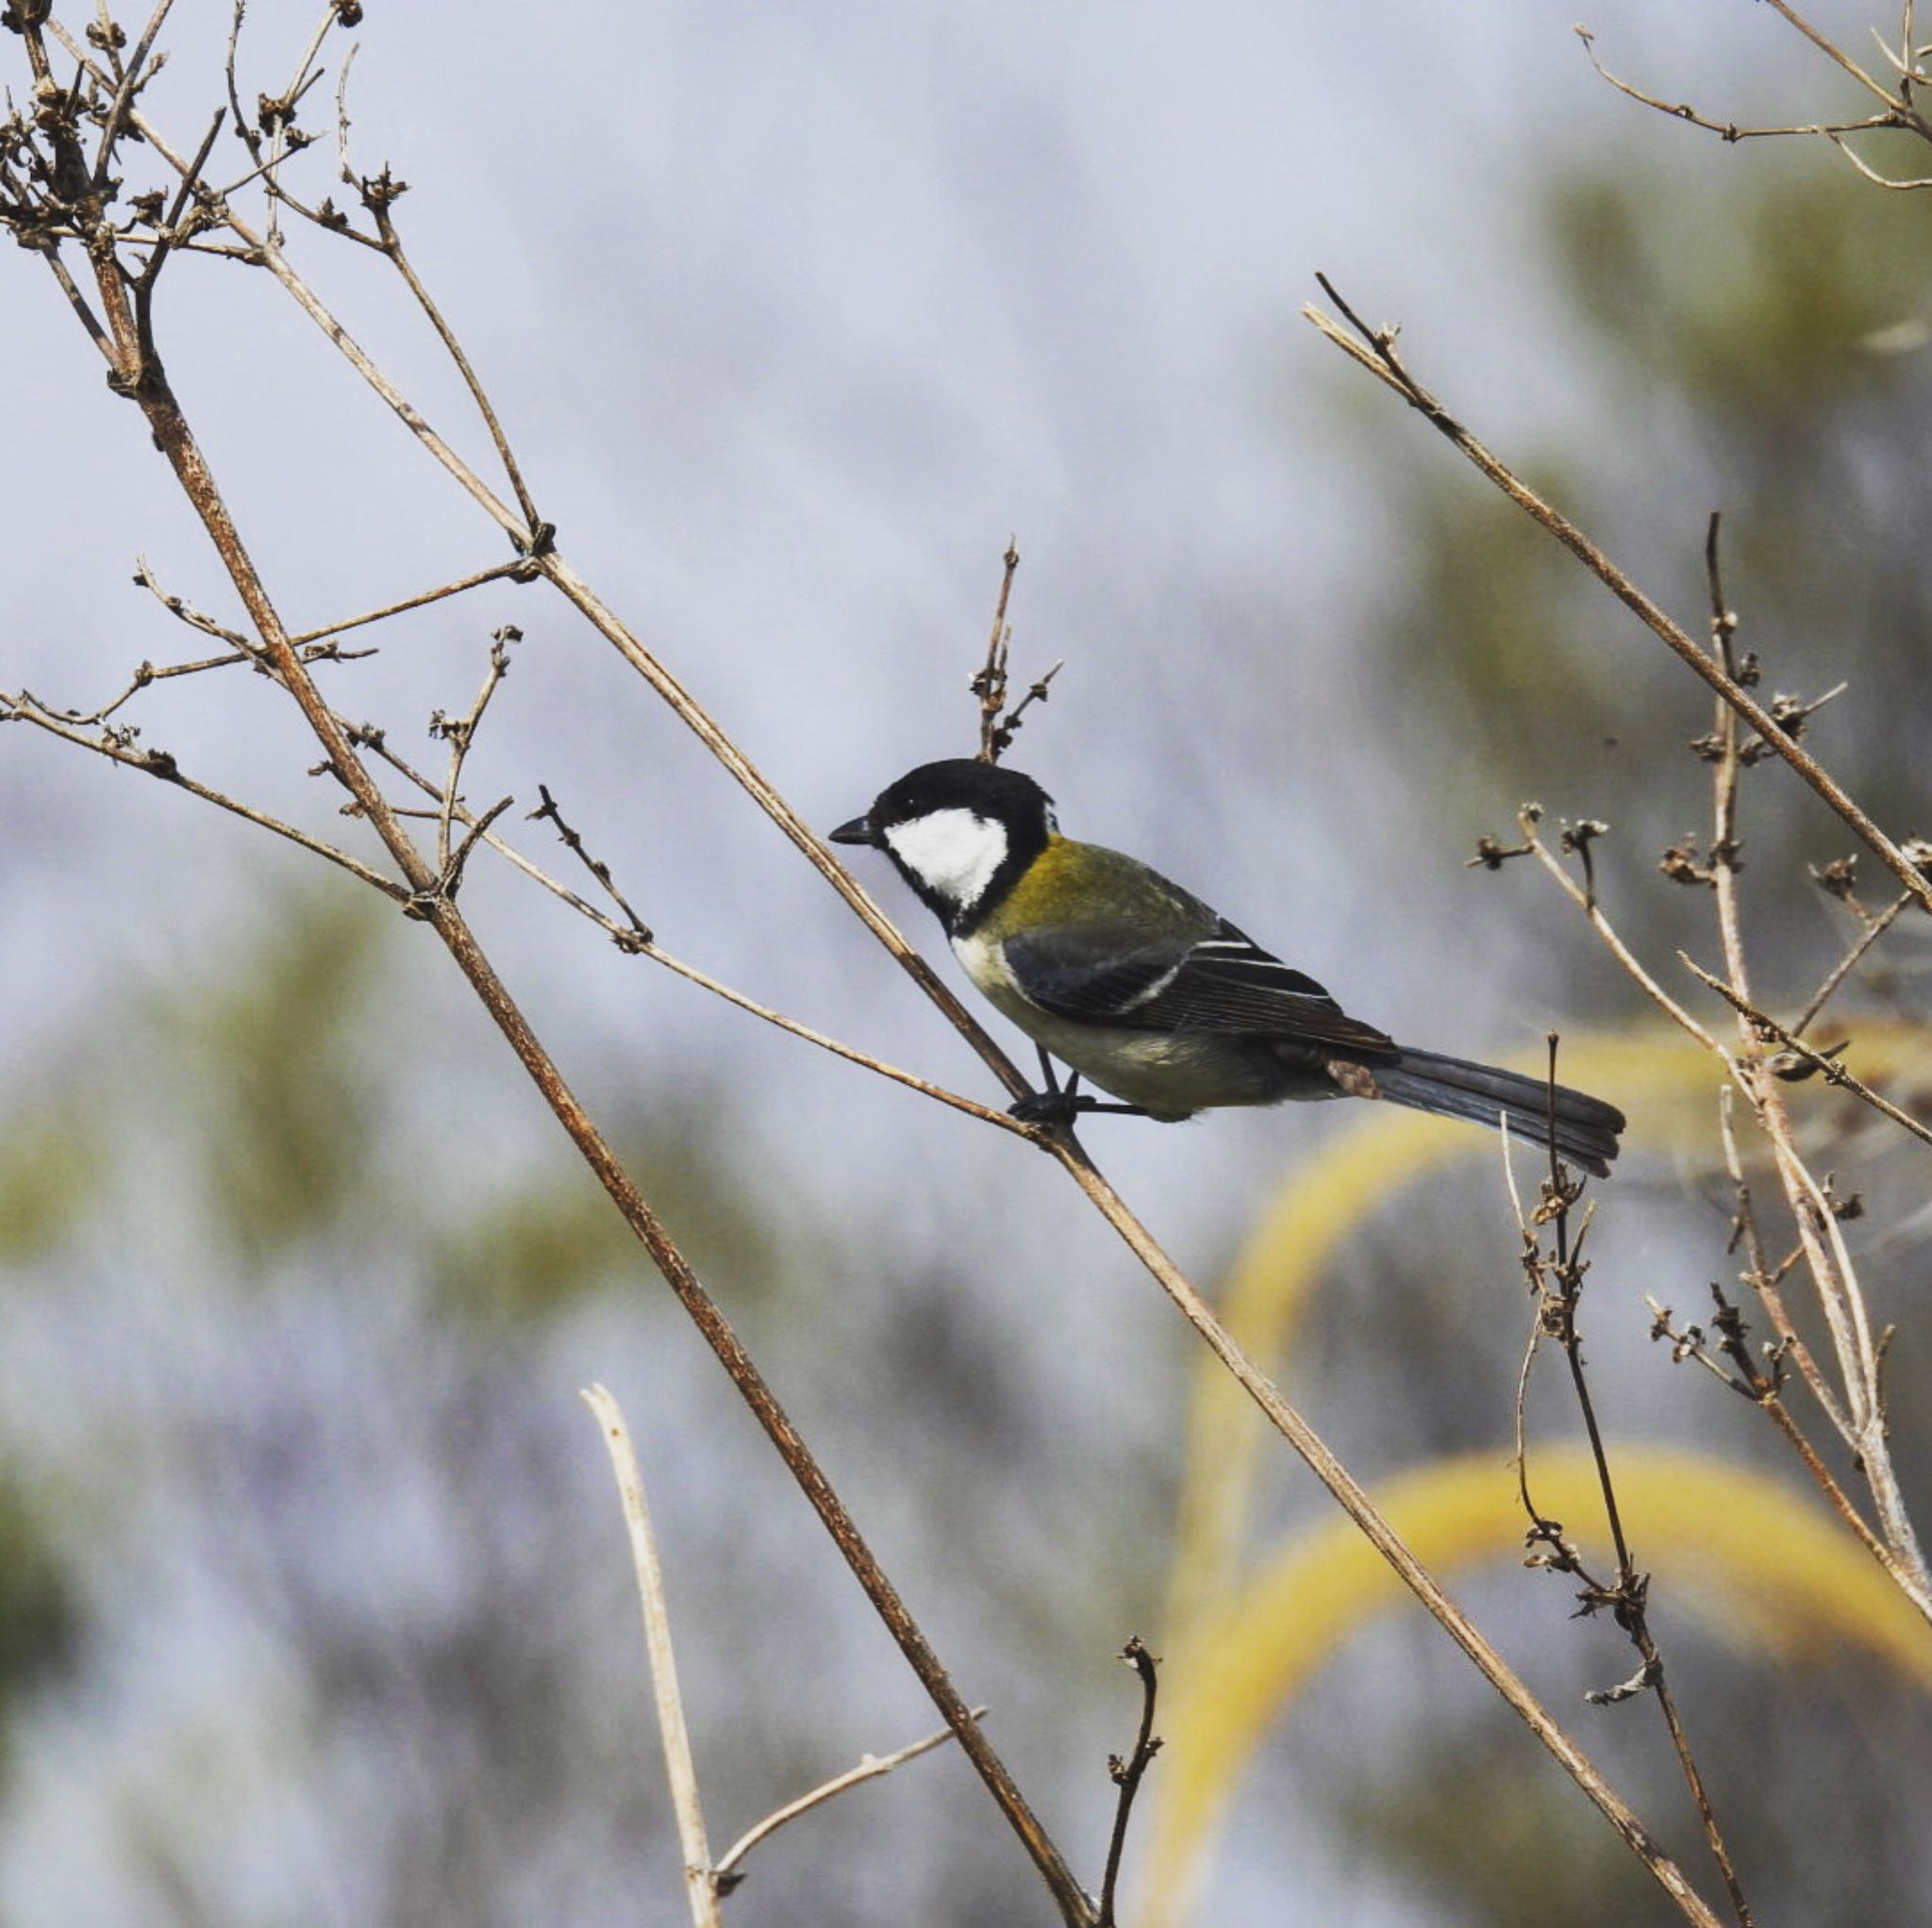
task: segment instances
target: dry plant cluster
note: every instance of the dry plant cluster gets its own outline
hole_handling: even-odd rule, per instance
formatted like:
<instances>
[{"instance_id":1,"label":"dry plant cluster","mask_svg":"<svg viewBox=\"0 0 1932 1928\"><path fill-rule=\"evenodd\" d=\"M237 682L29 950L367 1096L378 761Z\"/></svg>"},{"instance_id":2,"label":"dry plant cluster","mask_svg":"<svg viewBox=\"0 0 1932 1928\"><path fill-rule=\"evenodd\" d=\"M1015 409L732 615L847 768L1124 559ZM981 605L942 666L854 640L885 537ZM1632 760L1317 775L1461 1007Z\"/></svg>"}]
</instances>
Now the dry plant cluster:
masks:
<instances>
[{"instance_id":1,"label":"dry plant cluster","mask_svg":"<svg viewBox=\"0 0 1932 1928\"><path fill-rule=\"evenodd\" d=\"M542 782L525 820L549 823L595 885L589 895L552 874L508 834L511 797L477 804L464 790L466 762L516 656L517 629L498 629L469 707L431 718L441 770L410 760L391 726L352 717L317 679L374 654L362 640L388 619L504 579L547 586L593 627L708 749L977 1053L1009 1098L1027 1095L1026 1081L755 765L566 559L480 378L405 248L397 214L408 183L354 162L347 99L353 47L341 59L321 132L315 108L326 51L361 20L356 0L326 5L287 83L269 92L244 84L242 6L228 41L225 102L185 137L156 124L144 107L171 0L132 38L106 10L70 25L46 0L11 0L0 15L21 65L0 138L0 220L46 270L198 516L247 620L225 625L140 567L137 578L170 617L218 645L214 653L137 668L109 702L71 707L21 688L0 690L0 717L182 789L331 862L432 929L772 1440L944 1720L942 1732L836 1778L712 1855L676 1687L657 1553L624 1418L601 1388L587 1394L611 1450L631 1531L692 1920L715 1923L755 1842L820 1800L956 1737L1033 1862L1062 1920L1082 1928L1112 1922L1129 1809L1156 1752L1154 1658L1137 1639L1124 1652L1145 1696L1137 1742L1112 1768L1119 1806L1101 1891L1090 1895L1021 1790L743 1344L562 1076L479 943L459 901L468 867L486 852L511 864L632 955L664 966L772 1024L1027 1142L1058 1164L1372 1544L1597 1807L1688 1921L1714 1925L1721 1914L1437 1581L1118 1195L1068 1128L1027 1123L811 1029L665 951ZM1711 834L1665 854L1665 874L1713 895L1719 968L1690 970L1727 1006L1727 1023L1706 1022L1623 942L1599 898L1591 857L1600 823L1565 824L1553 846L1540 809L1524 808L1516 844L1485 840L1474 859L1494 869L1526 855L1550 874L1655 1004L1710 1055L1741 1271L1699 1324L1655 1305L1657 1335L1767 1415L1845 1525L1918 1613L1932 1621L1932 1581L1891 1463L1886 1423L1884 1354L1840 1227L1857 1206L1807 1161L1786 1105L1789 1081L1827 1079L1921 1140L1932 1132L1854 1073L1842 1045L1811 1043L1833 994L1904 915L1932 909L1927 846L1886 834L1807 748L1806 722L1824 699L1764 698L1758 662L1740 650L1710 521L1708 637L1694 637L1463 425L1412 374L1391 328L1370 328L1324 280L1338 316L1307 310L1324 335L1414 409L1620 598L1713 692ZM189 256L269 276L510 546L511 556L395 602L301 632L286 623L167 375L161 297ZM1736 1921L1753 1915L1676 1709L1646 1610L1648 1583L1619 1513L1612 1463L1590 1394L1579 1331L1590 1227L1579 1183L1553 1155L1534 1205L1517 1210L1533 1310L1521 1388L1545 1342L1563 1354L1599 1476L1614 1565L1593 1567L1572 1532L1538 1509L1518 1396L1518 1473L1532 1563L1573 1580L1585 1610L1609 1612L1634 1643L1637 1671L1599 1700L1654 1699L1666 1723ZM1738 922L1742 773L1779 759L1792 768L1895 881L1890 903L1866 910L1849 856L1820 879L1860 921L1846 956L1787 1022L1754 989ZM200 780L128 720L155 681L233 670L267 676L297 706L320 750L311 772L375 840L362 856ZM291 232L384 260L461 377L501 464L495 482L467 464L349 332L291 254ZM1614 81L1625 93L1733 140L1777 134L1825 138L1867 175L1902 191L1932 181L1883 175L1850 143L1881 133L1932 141L1915 90L1931 83L1907 4L1876 78L1784 5L1771 6L1881 103L1863 120L1745 128ZM1007 604L1019 557L1009 548L986 662L973 680L982 757L999 756L1054 671L1008 705ZM1768 1146L1776 1197L1759 1197L1746 1179L1745 1133ZM1787 1305L1800 1292L1817 1303L1829 1345L1811 1350ZM314 193L312 146L330 156L341 196ZM225 133L246 150L239 172L214 165Z\"/></svg>"}]
</instances>

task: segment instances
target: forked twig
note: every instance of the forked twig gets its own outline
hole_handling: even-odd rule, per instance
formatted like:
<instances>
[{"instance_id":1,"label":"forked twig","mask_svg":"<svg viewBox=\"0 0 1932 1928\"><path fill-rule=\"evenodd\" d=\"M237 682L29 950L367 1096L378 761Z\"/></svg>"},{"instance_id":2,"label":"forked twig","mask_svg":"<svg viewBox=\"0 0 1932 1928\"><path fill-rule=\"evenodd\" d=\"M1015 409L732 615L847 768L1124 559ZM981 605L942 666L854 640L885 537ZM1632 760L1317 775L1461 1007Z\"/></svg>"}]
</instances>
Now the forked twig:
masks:
<instances>
[{"instance_id":1,"label":"forked twig","mask_svg":"<svg viewBox=\"0 0 1932 1928\"><path fill-rule=\"evenodd\" d=\"M1008 710L1009 632L1007 614L1009 594L1020 559L1016 545L1010 541L1004 557L1004 573L997 600L985 662L968 685L979 704L979 745L976 760L996 764L1011 741L1028 706L1048 700L1050 685L1064 664L1058 660L1028 690L1018 705Z\"/></svg>"}]
</instances>

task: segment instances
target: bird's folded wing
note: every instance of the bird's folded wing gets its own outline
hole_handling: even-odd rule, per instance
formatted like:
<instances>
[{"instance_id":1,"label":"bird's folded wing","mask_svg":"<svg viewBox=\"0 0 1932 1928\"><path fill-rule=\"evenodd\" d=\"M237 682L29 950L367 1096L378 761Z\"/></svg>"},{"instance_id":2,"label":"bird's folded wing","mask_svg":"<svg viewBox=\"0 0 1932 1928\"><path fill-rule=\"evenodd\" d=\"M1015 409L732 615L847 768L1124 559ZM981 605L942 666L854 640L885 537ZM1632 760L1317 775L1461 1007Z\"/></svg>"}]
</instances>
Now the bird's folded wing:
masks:
<instances>
[{"instance_id":1,"label":"bird's folded wing","mask_svg":"<svg viewBox=\"0 0 1932 1928\"><path fill-rule=\"evenodd\" d=\"M1122 953L1108 933L1081 925L1018 934L1005 939L1004 956L1020 989L1034 1003L1060 1017L1141 1030L1230 1032L1330 1045L1356 1055L1387 1055L1396 1049L1385 1034L1346 1015L1320 984L1258 947L1224 921L1208 938L1170 940Z\"/></svg>"}]
</instances>

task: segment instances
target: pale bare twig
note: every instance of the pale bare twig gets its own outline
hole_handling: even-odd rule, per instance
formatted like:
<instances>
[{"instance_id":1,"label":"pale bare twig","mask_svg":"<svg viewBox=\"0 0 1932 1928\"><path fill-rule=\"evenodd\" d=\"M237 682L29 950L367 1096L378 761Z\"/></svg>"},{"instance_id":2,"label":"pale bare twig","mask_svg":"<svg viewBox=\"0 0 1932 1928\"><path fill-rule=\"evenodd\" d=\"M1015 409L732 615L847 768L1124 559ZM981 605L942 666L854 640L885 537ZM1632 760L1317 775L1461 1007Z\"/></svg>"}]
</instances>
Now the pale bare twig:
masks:
<instances>
[{"instance_id":1,"label":"pale bare twig","mask_svg":"<svg viewBox=\"0 0 1932 1928\"><path fill-rule=\"evenodd\" d=\"M506 576L521 582L530 580L529 565L525 558L516 557L358 615L292 636L291 642L303 643L325 637L340 635L434 603Z\"/></svg>"},{"instance_id":2,"label":"pale bare twig","mask_svg":"<svg viewBox=\"0 0 1932 1928\"><path fill-rule=\"evenodd\" d=\"M39 247L38 251L48 267L66 300L91 340L111 369L115 366L115 346L112 339L72 277L54 245L49 242Z\"/></svg>"},{"instance_id":3,"label":"pale bare twig","mask_svg":"<svg viewBox=\"0 0 1932 1928\"><path fill-rule=\"evenodd\" d=\"M521 630L507 624L493 634L485 675L469 713L458 719L448 718L440 710L431 715L430 735L447 742L451 751L446 776L441 792L437 844L438 863L445 880L452 873L451 818L458 804L462 769L487 706L508 673L509 644L521 640Z\"/></svg>"},{"instance_id":4,"label":"pale bare twig","mask_svg":"<svg viewBox=\"0 0 1932 1928\"><path fill-rule=\"evenodd\" d=\"M1899 178L1883 174L1861 158L1840 132L1824 130L1836 150L1867 180L1886 190L1907 192L1932 189L1932 176Z\"/></svg>"},{"instance_id":5,"label":"pale bare twig","mask_svg":"<svg viewBox=\"0 0 1932 1928\"><path fill-rule=\"evenodd\" d=\"M123 76L104 121L92 173L96 189L105 188L108 159L124 127L127 111L134 96L154 70L144 71L152 46L174 4L174 0L158 0L124 70Z\"/></svg>"},{"instance_id":6,"label":"pale bare twig","mask_svg":"<svg viewBox=\"0 0 1932 1928\"><path fill-rule=\"evenodd\" d=\"M1043 1128L1015 1120L1008 1112L991 1108L831 1038L765 1006L664 950L615 886L607 866L589 853L577 833L564 821L547 787L539 785L541 807L530 813L532 819L547 819L556 824L561 840L579 857L622 911L627 922L618 923L492 833L484 839L521 871L599 926L623 950L648 958L760 1020L822 1049L986 1122L1037 1142Z\"/></svg>"},{"instance_id":7,"label":"pale bare twig","mask_svg":"<svg viewBox=\"0 0 1932 1928\"><path fill-rule=\"evenodd\" d=\"M677 1674L661 1567L636 1452L618 1401L599 1383L580 1393L603 1432L622 1502L641 1601L646 1645L667 1775L683 1858L684 1885L694 1928L723 1928L702 1807Z\"/></svg>"},{"instance_id":8,"label":"pale bare twig","mask_svg":"<svg viewBox=\"0 0 1932 1928\"><path fill-rule=\"evenodd\" d=\"M189 627L226 642L235 650L257 660L261 660L263 654L259 643L189 605L185 599L162 590L145 556L137 557L135 582L149 590L167 611Z\"/></svg>"},{"instance_id":9,"label":"pale bare twig","mask_svg":"<svg viewBox=\"0 0 1932 1928\"><path fill-rule=\"evenodd\" d=\"M1707 116L1690 103L1670 101L1647 92L1606 68L1596 52L1594 32L1579 24L1574 29L1598 76L1624 96L1673 118L1719 135L1726 142L1780 137L1830 136L1852 132L1895 128L1902 125L1892 112L1887 111L1852 122L1798 124L1779 125L1746 125Z\"/></svg>"},{"instance_id":10,"label":"pale bare twig","mask_svg":"<svg viewBox=\"0 0 1932 1928\"><path fill-rule=\"evenodd\" d=\"M1711 1033L1664 989L1619 935L1590 891L1575 881L1540 837L1541 806L1528 805L1519 814L1518 823L1525 841L1520 851L1492 850L1495 858L1523 854L1533 855L1544 870L1583 912L1599 938L1624 971L1669 1019L1726 1066L1729 1056Z\"/></svg>"},{"instance_id":11,"label":"pale bare twig","mask_svg":"<svg viewBox=\"0 0 1932 1928\"><path fill-rule=\"evenodd\" d=\"M1823 1460L1783 1400L1777 1359L1791 1356L1825 1404L1826 1415L1842 1435L1849 1430L1835 1399L1829 1396L1803 1341L1791 1327L1764 1249L1733 1127L1729 1089L1721 1093L1720 1125L1726 1168L1734 1188L1736 1237L1743 1241L1749 1269L1744 1276L1771 1315L1781 1336L1769 1371L1753 1373L1757 1402L1769 1413L1840 1518L1921 1614L1932 1621L1932 1591L1871 1528Z\"/></svg>"},{"instance_id":12,"label":"pale bare twig","mask_svg":"<svg viewBox=\"0 0 1932 1928\"><path fill-rule=\"evenodd\" d=\"M1767 4L1831 60L1888 108L1897 105L1891 92L1864 70L1785 0L1765 0ZM1932 137L1932 131L1921 121L1914 121L1916 130Z\"/></svg>"},{"instance_id":13,"label":"pale bare twig","mask_svg":"<svg viewBox=\"0 0 1932 1928\"><path fill-rule=\"evenodd\" d=\"M138 665L127 686L110 701L93 711L82 712L47 706L29 691L22 690L19 699L78 727L103 724L143 690L158 682L242 664L263 668L258 656L247 650L237 650L216 657L175 664L158 665L146 660ZM330 643L306 645L301 653L305 663L361 660L376 654L376 650L345 651Z\"/></svg>"},{"instance_id":14,"label":"pale bare twig","mask_svg":"<svg viewBox=\"0 0 1932 1928\"><path fill-rule=\"evenodd\" d=\"M713 1883L721 1895L728 1894L744 1877L740 1866L751 1851L777 1829L846 1790L891 1772L912 1760L958 1737L950 1728L942 1728L885 1756L863 1754L856 1767L831 1779L772 1813L749 1829L712 1867ZM971 1709L974 1719L983 1719L989 1709L983 1705Z\"/></svg>"},{"instance_id":15,"label":"pale bare twig","mask_svg":"<svg viewBox=\"0 0 1932 1928\"><path fill-rule=\"evenodd\" d=\"M359 188L364 206L376 224L382 248L408 288L458 369L487 428L524 514L523 541L533 554L549 545L555 532L541 517L495 410L460 343L412 265L403 246L391 211L401 187L391 180L386 169L376 179L349 183Z\"/></svg>"}]
</instances>

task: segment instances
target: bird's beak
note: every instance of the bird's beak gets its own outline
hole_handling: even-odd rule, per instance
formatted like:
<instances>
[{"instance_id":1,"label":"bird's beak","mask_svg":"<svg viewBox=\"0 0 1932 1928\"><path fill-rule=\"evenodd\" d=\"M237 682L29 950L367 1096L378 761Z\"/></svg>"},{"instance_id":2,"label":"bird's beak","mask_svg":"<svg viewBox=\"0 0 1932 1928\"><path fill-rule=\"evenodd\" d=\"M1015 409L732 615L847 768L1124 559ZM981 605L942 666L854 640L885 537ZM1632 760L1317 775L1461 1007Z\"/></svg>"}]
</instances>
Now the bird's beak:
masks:
<instances>
[{"instance_id":1,"label":"bird's beak","mask_svg":"<svg viewBox=\"0 0 1932 1928\"><path fill-rule=\"evenodd\" d=\"M860 816L842 824L829 832L829 841L838 844L878 847L881 840L868 816Z\"/></svg>"}]
</instances>

